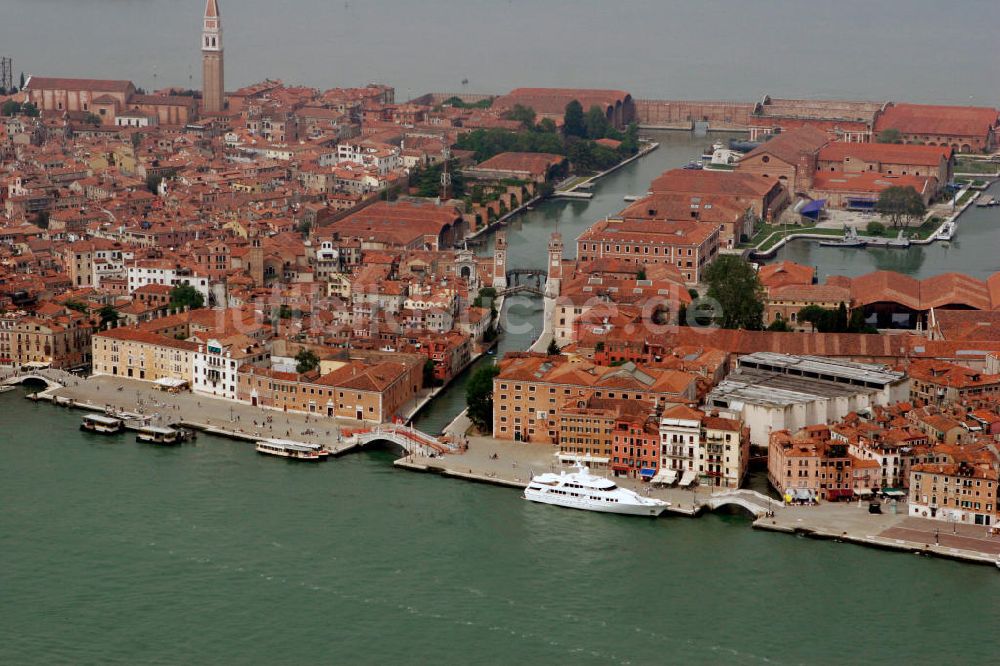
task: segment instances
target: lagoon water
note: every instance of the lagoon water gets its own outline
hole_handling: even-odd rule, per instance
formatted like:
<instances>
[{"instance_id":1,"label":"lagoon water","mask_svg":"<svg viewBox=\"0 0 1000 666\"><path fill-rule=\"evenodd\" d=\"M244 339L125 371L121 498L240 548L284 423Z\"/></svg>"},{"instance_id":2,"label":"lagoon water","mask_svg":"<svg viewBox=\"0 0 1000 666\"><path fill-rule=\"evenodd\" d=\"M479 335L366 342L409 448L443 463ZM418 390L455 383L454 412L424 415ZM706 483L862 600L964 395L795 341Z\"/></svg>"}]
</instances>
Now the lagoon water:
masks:
<instances>
[{"instance_id":1,"label":"lagoon water","mask_svg":"<svg viewBox=\"0 0 1000 666\"><path fill-rule=\"evenodd\" d=\"M816 2L808 0L710 0L699 2L680 0L334 0L221 0L226 50L226 80L229 90L269 77L312 86L362 85L374 81L396 86L398 100L433 91L505 92L516 86L608 87L624 89L641 98L757 100L764 96L863 99L994 105L1000 102L1000 72L996 58L995 32L986 27L997 14L994 0L909 0ZM4 0L0 22L0 55L13 57L15 74L131 79L148 90L171 85L200 87L201 67L198 47L205 0Z\"/></svg>"},{"instance_id":2,"label":"lagoon water","mask_svg":"<svg viewBox=\"0 0 1000 666\"><path fill-rule=\"evenodd\" d=\"M600 664L709 663L731 664L988 663L996 659L992 636L1000 618L1000 578L993 569L754 531L742 515L648 520L577 512L523 502L516 491L396 470L387 451L364 452L313 466L258 456L247 444L203 436L194 444L164 449L136 443L130 434L106 438L78 431L80 413L26 401L19 390L0 396L0 664L170 664L463 663Z\"/></svg>"}]
</instances>

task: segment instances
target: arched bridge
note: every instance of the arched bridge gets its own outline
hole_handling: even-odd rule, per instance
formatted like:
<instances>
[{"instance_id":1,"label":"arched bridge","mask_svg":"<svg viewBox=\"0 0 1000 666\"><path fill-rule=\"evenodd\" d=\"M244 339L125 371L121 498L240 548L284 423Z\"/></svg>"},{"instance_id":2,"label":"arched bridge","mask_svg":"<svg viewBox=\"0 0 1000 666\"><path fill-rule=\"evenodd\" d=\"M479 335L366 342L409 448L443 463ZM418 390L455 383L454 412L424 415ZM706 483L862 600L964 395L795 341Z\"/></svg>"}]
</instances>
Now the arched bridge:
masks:
<instances>
[{"instance_id":1,"label":"arched bridge","mask_svg":"<svg viewBox=\"0 0 1000 666\"><path fill-rule=\"evenodd\" d=\"M408 426L397 424L382 424L372 428L349 430L343 431L348 444L352 443L361 446L377 441L389 441L398 445L411 454L432 455L457 452L458 448L451 444L440 440Z\"/></svg>"},{"instance_id":2,"label":"arched bridge","mask_svg":"<svg viewBox=\"0 0 1000 666\"><path fill-rule=\"evenodd\" d=\"M544 297L545 293L544 289L528 285L517 285L499 291L498 294L507 296L519 293L528 293Z\"/></svg>"},{"instance_id":3,"label":"arched bridge","mask_svg":"<svg viewBox=\"0 0 1000 666\"><path fill-rule=\"evenodd\" d=\"M748 511L758 518L765 516L776 508L782 505L761 493L745 489L721 491L710 496L704 505L713 511L723 506L738 506Z\"/></svg>"},{"instance_id":4,"label":"arched bridge","mask_svg":"<svg viewBox=\"0 0 1000 666\"><path fill-rule=\"evenodd\" d=\"M11 386L24 383L23 382L31 380L46 383L46 390L52 390L62 388L63 385L52 379L41 374L33 373L12 376L2 381L2 385Z\"/></svg>"},{"instance_id":5,"label":"arched bridge","mask_svg":"<svg viewBox=\"0 0 1000 666\"><path fill-rule=\"evenodd\" d=\"M499 292L504 295L510 295L520 293L527 293L544 296L546 283L548 276L546 269L534 268L518 268L507 271L506 276L506 281L507 287Z\"/></svg>"}]
</instances>

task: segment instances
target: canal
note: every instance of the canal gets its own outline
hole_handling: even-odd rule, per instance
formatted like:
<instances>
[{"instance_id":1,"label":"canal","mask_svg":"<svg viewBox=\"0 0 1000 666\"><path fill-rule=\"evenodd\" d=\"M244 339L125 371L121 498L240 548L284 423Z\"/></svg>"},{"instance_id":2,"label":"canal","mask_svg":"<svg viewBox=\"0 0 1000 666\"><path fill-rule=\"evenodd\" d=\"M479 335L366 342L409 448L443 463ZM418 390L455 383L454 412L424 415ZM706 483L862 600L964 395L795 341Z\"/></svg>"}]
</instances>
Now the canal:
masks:
<instances>
[{"instance_id":1,"label":"canal","mask_svg":"<svg viewBox=\"0 0 1000 666\"><path fill-rule=\"evenodd\" d=\"M507 224L508 268L545 268L549 236L554 230L562 233L566 258L575 258L575 239L595 221L618 212L626 206L624 196L632 194L641 195L648 191L651 182L665 170L682 166L693 159L698 159L705 148L716 141L726 142L730 138L744 135L713 132L707 135L673 131L643 131L642 136L649 137L661 145L658 149L597 181L592 190L594 197L588 200L549 199L511 219ZM541 298L521 295L510 299L500 317L507 332L500 340L497 357L508 351L524 351L541 332L543 307ZM414 426L429 433L438 433L465 408L465 386L470 376L480 364L494 362L494 357L484 357L462 374L416 417ZM492 255L493 235L478 250L481 254Z\"/></svg>"}]
</instances>

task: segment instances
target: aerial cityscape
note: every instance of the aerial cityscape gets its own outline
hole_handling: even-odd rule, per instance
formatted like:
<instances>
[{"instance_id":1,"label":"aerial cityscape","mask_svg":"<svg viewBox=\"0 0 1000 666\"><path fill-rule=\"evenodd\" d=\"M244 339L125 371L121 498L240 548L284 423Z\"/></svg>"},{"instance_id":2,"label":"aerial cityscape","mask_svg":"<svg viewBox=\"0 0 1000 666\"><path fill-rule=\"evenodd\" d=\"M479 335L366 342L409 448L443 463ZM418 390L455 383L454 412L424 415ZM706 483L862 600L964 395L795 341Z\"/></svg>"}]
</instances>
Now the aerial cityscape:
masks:
<instances>
[{"instance_id":1,"label":"aerial cityscape","mask_svg":"<svg viewBox=\"0 0 1000 666\"><path fill-rule=\"evenodd\" d=\"M22 7L24 30L0 48L0 476L0 660L8 664L353 663L841 663L873 658L918 663L986 663L995 653L987 634L1000 616L1000 317L1000 115L996 75L976 36L948 45L963 68L945 91L899 76L879 87L864 70L821 82L775 70L724 88L656 83L655 46L640 38L630 65L609 52L599 68L554 66L552 46L537 46L537 70L496 45L491 76L476 77L482 54L406 62L395 55L398 35L423 30L434 40L453 12L459 33L495 11L498 31L516 30L542 41L552 5L490 7L285 3L297 19L319 12L300 35L256 2L189 1ZM97 31L82 50L68 37L61 67L23 34L59 13L141 31L135 17L172 15L153 39L173 38L174 19L187 31L143 80L124 79L158 58L118 50ZM315 87L299 48L323 58L324 44L302 45L328 21L335 87ZM627 31L597 2L581 4L566 30L611 26L594 47ZM803 55L802 67L817 66L834 48L863 53L874 33L861 27ZM695 21L724 9L625 3L622 12ZM892 36L876 74L917 66ZM828 10L814 6L782 30L812 30ZM899 24L916 36L935 29L928 18ZM692 67L721 67L719 56L691 53ZM368 31L387 20L384 43Z\"/></svg>"}]
</instances>

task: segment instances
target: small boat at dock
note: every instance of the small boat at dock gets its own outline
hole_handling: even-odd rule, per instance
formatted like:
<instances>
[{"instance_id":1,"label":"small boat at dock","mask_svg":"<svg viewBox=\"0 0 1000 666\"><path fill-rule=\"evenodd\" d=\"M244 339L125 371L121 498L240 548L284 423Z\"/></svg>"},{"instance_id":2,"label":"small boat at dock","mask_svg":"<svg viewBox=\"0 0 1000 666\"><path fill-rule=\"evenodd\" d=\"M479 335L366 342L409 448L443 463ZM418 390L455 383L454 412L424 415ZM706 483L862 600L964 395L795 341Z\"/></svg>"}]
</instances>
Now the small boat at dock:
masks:
<instances>
[{"instance_id":1,"label":"small boat at dock","mask_svg":"<svg viewBox=\"0 0 1000 666\"><path fill-rule=\"evenodd\" d=\"M954 221L947 221L941 228L935 236L935 239L941 241L950 241L954 236L957 227Z\"/></svg>"},{"instance_id":2,"label":"small boat at dock","mask_svg":"<svg viewBox=\"0 0 1000 666\"><path fill-rule=\"evenodd\" d=\"M256 442L255 448L258 453L297 460L308 461L318 461L326 459L329 452L317 444L310 444L280 439L269 439Z\"/></svg>"},{"instance_id":3,"label":"small boat at dock","mask_svg":"<svg viewBox=\"0 0 1000 666\"><path fill-rule=\"evenodd\" d=\"M831 247L861 248L866 246L866 241L859 236L855 227L845 227L843 238L839 240L824 240L819 242L820 246Z\"/></svg>"},{"instance_id":4,"label":"small boat at dock","mask_svg":"<svg viewBox=\"0 0 1000 666\"><path fill-rule=\"evenodd\" d=\"M990 207L1000 205L1000 201L986 193L982 193L976 200L976 207Z\"/></svg>"},{"instance_id":5,"label":"small boat at dock","mask_svg":"<svg viewBox=\"0 0 1000 666\"><path fill-rule=\"evenodd\" d=\"M101 414L89 414L83 417L83 421L81 425L81 430L99 434L116 434L124 430L124 424L122 420Z\"/></svg>"},{"instance_id":6,"label":"small boat at dock","mask_svg":"<svg viewBox=\"0 0 1000 666\"><path fill-rule=\"evenodd\" d=\"M150 425L139 428L135 439L139 442L161 445L173 445L180 444L184 439L183 434L179 431L174 429Z\"/></svg>"}]
</instances>

